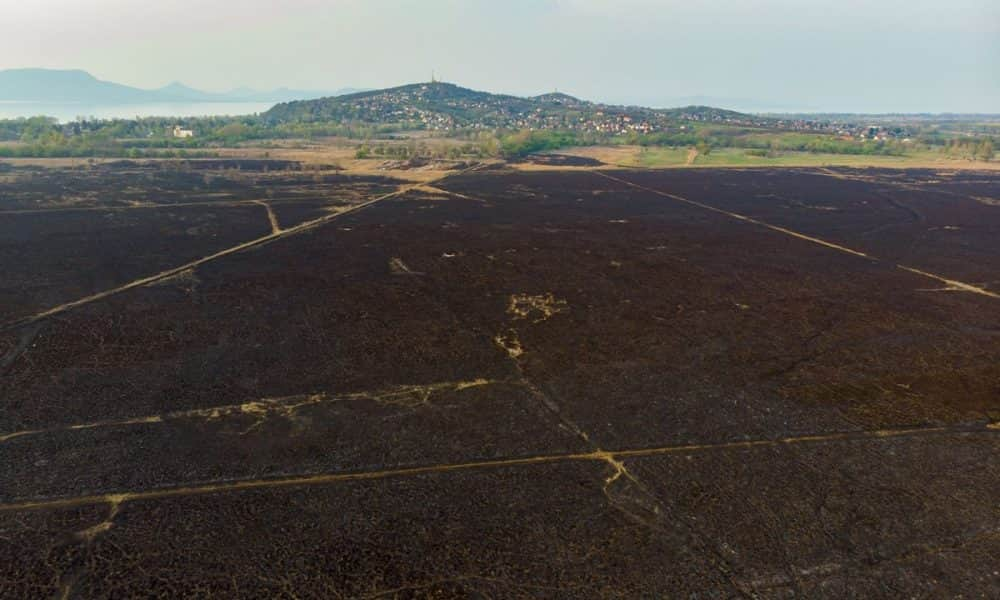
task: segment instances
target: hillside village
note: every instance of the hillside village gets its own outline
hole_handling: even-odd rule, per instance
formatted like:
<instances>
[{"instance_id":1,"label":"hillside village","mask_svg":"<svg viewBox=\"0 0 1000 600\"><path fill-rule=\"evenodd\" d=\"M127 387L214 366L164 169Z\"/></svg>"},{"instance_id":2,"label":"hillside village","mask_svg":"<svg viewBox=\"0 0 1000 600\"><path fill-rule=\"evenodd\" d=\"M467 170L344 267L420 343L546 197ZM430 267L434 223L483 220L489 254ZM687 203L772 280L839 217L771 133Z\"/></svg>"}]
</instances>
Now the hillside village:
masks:
<instances>
[{"instance_id":1,"label":"hillside village","mask_svg":"<svg viewBox=\"0 0 1000 600\"><path fill-rule=\"evenodd\" d=\"M279 104L266 113L265 118L280 122L295 120L317 121L322 120L357 121L385 124L409 123L426 130L447 131L461 128L474 129L560 130L615 134L637 133L648 134L675 128L679 120L719 123L743 126L771 126L775 120L707 107L693 107L666 110L598 104L557 93L525 98L474 91L447 83L431 82L345 96Z\"/></svg>"},{"instance_id":2,"label":"hillside village","mask_svg":"<svg viewBox=\"0 0 1000 600\"><path fill-rule=\"evenodd\" d=\"M867 124L828 120L754 115L705 106L662 109L594 103L557 92L527 98L476 91L448 83L434 81L342 96L278 104L262 116L270 122L358 122L403 126L432 131L448 132L462 129L483 130L499 129L569 131L613 135L658 133L683 129L683 122L701 123L753 128L766 128L837 135L845 139L900 140L912 135L905 127L886 128Z\"/></svg>"}]
</instances>

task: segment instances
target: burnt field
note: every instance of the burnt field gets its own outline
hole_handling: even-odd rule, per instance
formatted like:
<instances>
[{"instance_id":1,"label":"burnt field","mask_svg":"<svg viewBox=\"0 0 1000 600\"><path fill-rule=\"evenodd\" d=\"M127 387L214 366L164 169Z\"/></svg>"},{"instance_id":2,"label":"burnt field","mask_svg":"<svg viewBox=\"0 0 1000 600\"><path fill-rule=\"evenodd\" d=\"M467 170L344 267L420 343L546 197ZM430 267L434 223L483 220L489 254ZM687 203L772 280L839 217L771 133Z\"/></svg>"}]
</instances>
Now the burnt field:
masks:
<instances>
[{"instance_id":1,"label":"burnt field","mask_svg":"<svg viewBox=\"0 0 1000 600\"><path fill-rule=\"evenodd\" d=\"M70 169L18 168L0 175L0 260L5 274L0 282L0 306L5 317L22 316L97 293L342 210L394 190L400 182L386 177L357 177L326 170L304 170L299 164L286 161L205 160L161 164L122 162Z\"/></svg>"},{"instance_id":2,"label":"burnt field","mask_svg":"<svg viewBox=\"0 0 1000 600\"><path fill-rule=\"evenodd\" d=\"M868 170L462 171L422 185L254 162L234 169L219 161L186 169L123 164L98 169L0 172L0 597L546 597L997 597L1000 579L1000 183L983 174Z\"/></svg>"}]
</instances>

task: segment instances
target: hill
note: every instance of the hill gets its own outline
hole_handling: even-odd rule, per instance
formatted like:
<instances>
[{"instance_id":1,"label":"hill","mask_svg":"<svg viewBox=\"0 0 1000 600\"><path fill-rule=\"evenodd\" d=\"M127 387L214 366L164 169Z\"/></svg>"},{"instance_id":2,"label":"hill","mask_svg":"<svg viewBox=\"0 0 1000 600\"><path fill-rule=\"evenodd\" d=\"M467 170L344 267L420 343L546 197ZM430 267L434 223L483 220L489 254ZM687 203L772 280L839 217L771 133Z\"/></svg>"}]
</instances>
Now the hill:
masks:
<instances>
[{"instance_id":1,"label":"hill","mask_svg":"<svg viewBox=\"0 0 1000 600\"><path fill-rule=\"evenodd\" d=\"M709 107L690 107L667 110L599 104L558 93L545 94L528 98L477 91L449 83L429 82L335 97L278 104L263 115L266 120L279 123L332 121L380 124L404 124L430 129L448 130L458 128L562 129L615 133L635 132L648 133L659 130L678 120L721 122L743 125L770 124L770 119Z\"/></svg>"},{"instance_id":2,"label":"hill","mask_svg":"<svg viewBox=\"0 0 1000 600\"><path fill-rule=\"evenodd\" d=\"M0 100L7 101L42 102L86 102L111 103L156 102L160 97L157 91L140 89L100 80L81 70L13 69L0 71Z\"/></svg>"},{"instance_id":3,"label":"hill","mask_svg":"<svg viewBox=\"0 0 1000 600\"><path fill-rule=\"evenodd\" d=\"M158 89L143 89L101 80L82 70L30 69L0 70L0 101L51 103L120 104L172 102L286 102L291 100L335 95L355 91L350 89L332 92L297 90L285 88L269 91L261 91L244 88L222 93L204 92L176 82Z\"/></svg>"}]
</instances>

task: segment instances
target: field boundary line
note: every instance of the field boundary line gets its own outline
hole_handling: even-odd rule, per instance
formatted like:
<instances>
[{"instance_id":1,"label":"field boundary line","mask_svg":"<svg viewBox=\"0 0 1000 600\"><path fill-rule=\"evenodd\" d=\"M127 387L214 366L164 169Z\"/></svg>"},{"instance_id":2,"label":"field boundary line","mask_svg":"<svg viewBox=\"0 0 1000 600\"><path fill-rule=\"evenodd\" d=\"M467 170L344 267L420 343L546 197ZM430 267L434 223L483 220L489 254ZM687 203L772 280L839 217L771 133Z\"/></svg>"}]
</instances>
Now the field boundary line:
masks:
<instances>
[{"instance_id":1,"label":"field boundary line","mask_svg":"<svg viewBox=\"0 0 1000 600\"><path fill-rule=\"evenodd\" d=\"M768 439L611 450L599 450L583 453L566 453L452 463L357 472L337 472L268 479L227 480L186 486L37 500L0 504L0 513L67 508L99 504L212 494L248 490L307 486L455 472L569 462L597 462L620 466L622 459L733 449L742 449L831 442L874 441L935 435L999 434L1000 430L990 425L980 424L925 428L892 429L840 432Z\"/></svg>"},{"instance_id":2,"label":"field boundary line","mask_svg":"<svg viewBox=\"0 0 1000 600\"><path fill-rule=\"evenodd\" d=\"M274 397L268 397L237 403L163 412L156 414L94 421L44 428L28 429L0 434L0 444L8 441L31 436L109 428L156 424L166 424L176 420L195 419L210 421L233 417L251 416L261 419L276 415L286 416L301 407L355 400L370 400L377 403L386 401L390 404L407 405L399 400L410 396L416 396L425 404L432 395L442 391L459 391L491 385L525 385L518 380L500 380L476 379L465 381L450 381L427 384L412 384L393 386L372 390L334 393L330 392L307 392Z\"/></svg>"},{"instance_id":3,"label":"field boundary line","mask_svg":"<svg viewBox=\"0 0 1000 600\"><path fill-rule=\"evenodd\" d=\"M875 262L886 263L884 260L857 250L779 226L744 215L732 212L674 194L639 184L595 170L594 174L626 185L720 214L738 220L756 225L802 240L844 253ZM904 265L896 264L897 269L933 280L948 285L951 290L971 293L995 299L1000 300L1000 294L971 284L955 280Z\"/></svg>"},{"instance_id":4,"label":"field boundary line","mask_svg":"<svg viewBox=\"0 0 1000 600\"><path fill-rule=\"evenodd\" d=\"M119 206L86 206L72 207L66 206L50 208L18 209L0 210L0 216L9 215L40 214L56 214L66 212L115 212L135 210L150 210L180 208L215 207L238 208L260 203L263 200L217 200L215 201L167 203L144 203Z\"/></svg>"}]
</instances>

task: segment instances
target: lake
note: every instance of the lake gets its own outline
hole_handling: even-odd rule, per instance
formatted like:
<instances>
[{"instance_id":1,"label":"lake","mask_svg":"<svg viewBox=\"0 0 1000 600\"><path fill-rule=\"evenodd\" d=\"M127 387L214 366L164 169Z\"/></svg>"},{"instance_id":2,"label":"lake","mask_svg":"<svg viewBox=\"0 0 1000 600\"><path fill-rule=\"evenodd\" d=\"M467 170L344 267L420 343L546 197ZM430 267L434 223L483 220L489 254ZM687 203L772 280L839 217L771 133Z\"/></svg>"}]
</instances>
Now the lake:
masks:
<instances>
[{"instance_id":1,"label":"lake","mask_svg":"<svg viewBox=\"0 0 1000 600\"><path fill-rule=\"evenodd\" d=\"M0 119L9 119L42 115L54 117L61 122L73 121L79 117L93 117L103 119L147 117L178 117L211 116L246 115L263 112L272 107L274 103L246 102L169 103L102 105L98 104L57 104L26 102L10 102L0 101Z\"/></svg>"}]
</instances>

